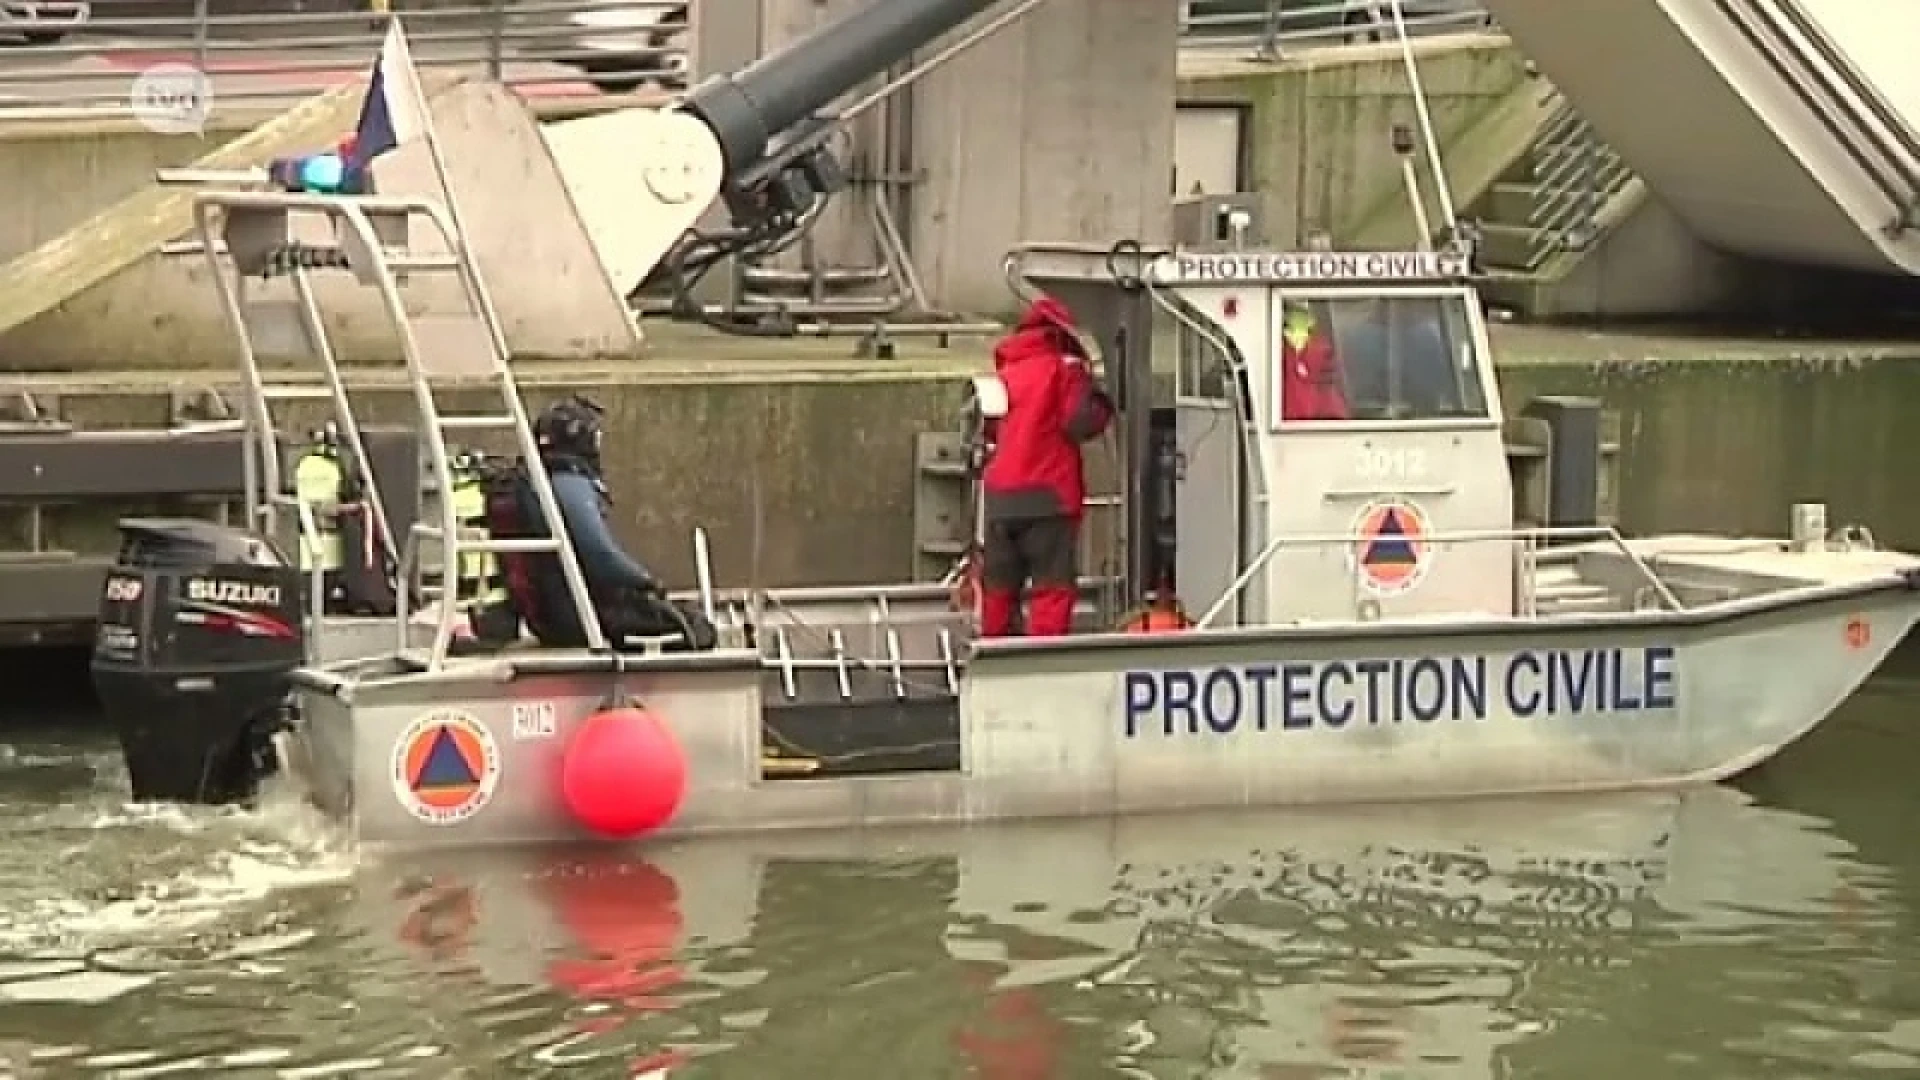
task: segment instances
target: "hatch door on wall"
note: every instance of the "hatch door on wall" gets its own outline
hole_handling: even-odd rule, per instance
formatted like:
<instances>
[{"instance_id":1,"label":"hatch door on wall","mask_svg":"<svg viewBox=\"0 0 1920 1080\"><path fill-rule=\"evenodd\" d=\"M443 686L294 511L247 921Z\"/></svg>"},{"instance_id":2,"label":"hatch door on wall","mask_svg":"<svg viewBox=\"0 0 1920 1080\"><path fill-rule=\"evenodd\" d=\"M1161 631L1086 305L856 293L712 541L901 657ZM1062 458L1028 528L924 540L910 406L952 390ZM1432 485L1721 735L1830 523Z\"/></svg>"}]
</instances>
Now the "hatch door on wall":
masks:
<instances>
[{"instance_id":1,"label":"hatch door on wall","mask_svg":"<svg viewBox=\"0 0 1920 1080\"><path fill-rule=\"evenodd\" d=\"M1243 190L1244 130L1245 109L1232 105L1182 104L1177 107L1174 152L1174 199L1183 199L1198 195L1219 195Z\"/></svg>"}]
</instances>

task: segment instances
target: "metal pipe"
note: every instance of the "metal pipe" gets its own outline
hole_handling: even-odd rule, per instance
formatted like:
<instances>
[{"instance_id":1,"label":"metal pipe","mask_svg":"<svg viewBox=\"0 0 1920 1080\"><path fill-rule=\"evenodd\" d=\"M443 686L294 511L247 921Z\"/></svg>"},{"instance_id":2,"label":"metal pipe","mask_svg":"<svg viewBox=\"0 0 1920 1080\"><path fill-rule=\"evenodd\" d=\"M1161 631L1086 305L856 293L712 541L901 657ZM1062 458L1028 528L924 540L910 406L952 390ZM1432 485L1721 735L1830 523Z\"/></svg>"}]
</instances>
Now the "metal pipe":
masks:
<instances>
[{"instance_id":1,"label":"metal pipe","mask_svg":"<svg viewBox=\"0 0 1920 1080\"><path fill-rule=\"evenodd\" d=\"M201 72L206 72L209 47L209 0L196 0L194 7L194 68Z\"/></svg>"},{"instance_id":2,"label":"metal pipe","mask_svg":"<svg viewBox=\"0 0 1920 1080\"><path fill-rule=\"evenodd\" d=\"M932 305L889 204L890 195L889 186L883 183L874 193L874 218L881 245L895 255L899 263L897 270L902 289L917 310L924 312L932 310Z\"/></svg>"},{"instance_id":3,"label":"metal pipe","mask_svg":"<svg viewBox=\"0 0 1920 1080\"><path fill-rule=\"evenodd\" d=\"M695 559L700 601L703 612L710 623L715 620L714 585L710 547L706 529L697 526L693 532Z\"/></svg>"},{"instance_id":4,"label":"metal pipe","mask_svg":"<svg viewBox=\"0 0 1920 1080\"><path fill-rule=\"evenodd\" d=\"M992 6L993 0L877 0L836 19L735 73L710 77L692 90L680 106L710 125L721 147L729 176L737 176L762 159L771 141L795 127L843 94Z\"/></svg>"},{"instance_id":5,"label":"metal pipe","mask_svg":"<svg viewBox=\"0 0 1920 1080\"><path fill-rule=\"evenodd\" d=\"M791 300L759 294L743 293L739 303L722 308L722 312L746 316L769 315L820 315L824 316L869 315L883 315L895 310L901 305L898 297L846 298L815 300Z\"/></svg>"},{"instance_id":6,"label":"metal pipe","mask_svg":"<svg viewBox=\"0 0 1920 1080\"><path fill-rule=\"evenodd\" d=\"M156 170L155 181L162 185L206 185L220 187L246 187L266 183L269 178L267 170L263 168L225 169L163 168Z\"/></svg>"},{"instance_id":7,"label":"metal pipe","mask_svg":"<svg viewBox=\"0 0 1920 1080\"><path fill-rule=\"evenodd\" d=\"M843 124L857 118L878 103L909 87L941 66L991 37L1047 0L1023 0L1014 7L975 30L902 75L845 108L836 115Z\"/></svg>"},{"instance_id":8,"label":"metal pipe","mask_svg":"<svg viewBox=\"0 0 1920 1080\"><path fill-rule=\"evenodd\" d=\"M767 287L799 287L819 283L833 287L845 287L879 285L888 278L890 271L884 267L849 268L843 267L829 267L810 270L755 266L744 269L743 274L746 284Z\"/></svg>"},{"instance_id":9,"label":"metal pipe","mask_svg":"<svg viewBox=\"0 0 1920 1080\"><path fill-rule=\"evenodd\" d=\"M1411 154L1403 154L1400 161L1403 179L1417 231L1417 248L1423 251L1432 249L1432 232L1418 180L1416 168Z\"/></svg>"},{"instance_id":10,"label":"metal pipe","mask_svg":"<svg viewBox=\"0 0 1920 1080\"><path fill-rule=\"evenodd\" d=\"M884 196L879 217L882 227L893 233L906 260L902 269L904 285L912 302L919 311L931 311L933 307L913 259L913 251L897 223L913 220L915 177L915 125L916 95L909 93L889 98L886 110L886 123L893 133L889 155L882 163L883 172L880 179Z\"/></svg>"},{"instance_id":11,"label":"metal pipe","mask_svg":"<svg viewBox=\"0 0 1920 1080\"><path fill-rule=\"evenodd\" d=\"M809 322L796 324L793 330L795 336L818 337L825 338L870 335L882 332L888 337L989 336L1005 333L1006 327L1002 324L986 322L952 323L847 323Z\"/></svg>"},{"instance_id":12,"label":"metal pipe","mask_svg":"<svg viewBox=\"0 0 1920 1080\"><path fill-rule=\"evenodd\" d=\"M1450 186L1437 143L1437 137L1417 64L1406 29L1401 0L1391 0L1390 9L1395 28L1428 163L1436 188L1442 218L1451 242L1454 238L1457 224Z\"/></svg>"}]
</instances>

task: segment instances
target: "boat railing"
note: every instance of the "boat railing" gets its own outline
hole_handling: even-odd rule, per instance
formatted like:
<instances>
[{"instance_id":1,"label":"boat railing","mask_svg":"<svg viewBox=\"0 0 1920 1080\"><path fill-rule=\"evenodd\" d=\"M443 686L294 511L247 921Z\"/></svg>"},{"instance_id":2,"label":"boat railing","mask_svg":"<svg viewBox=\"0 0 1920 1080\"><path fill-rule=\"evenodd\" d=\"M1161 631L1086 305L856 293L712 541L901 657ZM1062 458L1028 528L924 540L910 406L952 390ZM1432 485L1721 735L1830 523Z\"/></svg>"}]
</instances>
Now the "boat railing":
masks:
<instances>
[{"instance_id":1,"label":"boat railing","mask_svg":"<svg viewBox=\"0 0 1920 1080\"><path fill-rule=\"evenodd\" d=\"M717 624L716 596L709 539L704 527L694 527L693 534L694 559L699 600L702 613L710 624Z\"/></svg>"},{"instance_id":2,"label":"boat railing","mask_svg":"<svg viewBox=\"0 0 1920 1080\"><path fill-rule=\"evenodd\" d=\"M395 573L395 620L398 630L397 650L404 652L412 646L410 628L414 613L412 602L417 589L421 590L422 601L428 599L423 582L415 584L421 558L421 533L411 529L406 531ZM452 603L455 597L447 594L450 590L442 589L437 599L439 603Z\"/></svg>"},{"instance_id":3,"label":"boat railing","mask_svg":"<svg viewBox=\"0 0 1920 1080\"><path fill-rule=\"evenodd\" d=\"M305 606L306 634L306 659L309 664L315 663L323 653L320 640L324 625L325 583L324 549L325 541L313 505L306 500L294 498L297 517L298 545L308 565L308 597Z\"/></svg>"},{"instance_id":4,"label":"boat railing","mask_svg":"<svg viewBox=\"0 0 1920 1080\"><path fill-rule=\"evenodd\" d=\"M1603 542L1623 556L1666 610L1680 610L1685 606L1613 526L1553 526L1549 527L1438 531L1425 535L1422 542L1445 546L1475 543L1505 543L1522 545L1523 565L1530 565L1541 545L1551 542ZM1372 538L1356 533L1301 534L1278 537L1266 545L1234 579L1195 622L1199 628L1209 628L1252 581L1285 549L1359 546ZM1531 596L1523 596L1521 611L1530 618L1535 612Z\"/></svg>"},{"instance_id":5,"label":"boat railing","mask_svg":"<svg viewBox=\"0 0 1920 1080\"><path fill-rule=\"evenodd\" d=\"M782 693L788 701L799 698L799 674L809 671L825 671L834 673L839 700L849 703L855 699L854 678L861 672L884 674L894 700L907 701L916 691L930 688L920 677L922 671L937 670L943 678L937 689L949 694L959 694L962 659L955 632L949 627L936 627L932 638L940 653L932 661L907 658L899 626L884 626L885 654L879 657L862 656L850 651L843 628L831 627L826 630L829 653L823 656L803 655L795 646L787 625L772 630L772 656L765 661L779 674Z\"/></svg>"}]
</instances>

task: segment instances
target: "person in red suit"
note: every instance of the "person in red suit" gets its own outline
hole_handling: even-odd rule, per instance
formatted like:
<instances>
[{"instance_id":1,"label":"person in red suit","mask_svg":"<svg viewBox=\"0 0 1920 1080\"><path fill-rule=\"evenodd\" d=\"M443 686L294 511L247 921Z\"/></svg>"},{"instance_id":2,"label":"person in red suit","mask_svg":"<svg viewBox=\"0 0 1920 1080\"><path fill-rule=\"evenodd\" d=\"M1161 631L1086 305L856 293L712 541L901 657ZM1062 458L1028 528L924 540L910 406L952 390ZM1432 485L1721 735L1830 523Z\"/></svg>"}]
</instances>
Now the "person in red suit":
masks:
<instances>
[{"instance_id":1,"label":"person in red suit","mask_svg":"<svg viewBox=\"0 0 1920 1080\"><path fill-rule=\"evenodd\" d=\"M1282 419L1288 421L1345 420L1351 417L1339 365L1330 336L1307 306L1292 302L1286 309L1282 326L1281 359L1281 399Z\"/></svg>"},{"instance_id":2,"label":"person in red suit","mask_svg":"<svg viewBox=\"0 0 1920 1080\"><path fill-rule=\"evenodd\" d=\"M980 605L981 634L989 638L1014 634L1023 592L1031 586L1024 631L1032 637L1068 634L1077 597L1079 528L1086 503L1082 445L1102 434L1113 420L1114 404L1093 376L1070 311L1056 299L1044 295L1032 302L1015 331L995 347L995 369L1006 395L1004 414L987 422L987 436L991 446L981 478L984 508Z\"/></svg>"}]
</instances>

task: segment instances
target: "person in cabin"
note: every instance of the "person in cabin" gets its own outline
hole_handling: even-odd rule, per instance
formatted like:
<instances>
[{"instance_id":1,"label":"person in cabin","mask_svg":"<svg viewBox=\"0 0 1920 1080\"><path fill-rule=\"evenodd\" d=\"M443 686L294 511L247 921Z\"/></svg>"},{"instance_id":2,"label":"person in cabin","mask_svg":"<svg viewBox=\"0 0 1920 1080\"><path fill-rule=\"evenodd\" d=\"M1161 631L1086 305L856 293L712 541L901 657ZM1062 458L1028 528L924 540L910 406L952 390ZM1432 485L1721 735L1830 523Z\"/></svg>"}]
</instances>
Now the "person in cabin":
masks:
<instances>
[{"instance_id":1,"label":"person in cabin","mask_svg":"<svg viewBox=\"0 0 1920 1080\"><path fill-rule=\"evenodd\" d=\"M1350 413L1339 362L1330 333L1307 304L1299 301L1287 301L1284 311L1281 337L1282 382L1281 391L1282 420L1291 421L1321 421L1350 419Z\"/></svg>"},{"instance_id":2,"label":"person in cabin","mask_svg":"<svg viewBox=\"0 0 1920 1080\"><path fill-rule=\"evenodd\" d=\"M1005 414L988 421L988 440L992 445L981 475L984 509L980 602L981 634L988 637L1012 635L1020 617L1022 593L1031 590L1023 629L1030 637L1068 634L1078 594L1078 541L1085 500L1083 445L1104 433L1114 417L1114 404L1095 378L1069 309L1056 299L1044 295L1033 301L1013 332L999 343L994 354L995 371L1006 392Z\"/></svg>"},{"instance_id":3,"label":"person in cabin","mask_svg":"<svg viewBox=\"0 0 1920 1080\"><path fill-rule=\"evenodd\" d=\"M621 547L608 522L612 501L602 473L603 410L590 399L576 395L547 407L534 422L534 434L564 525L586 581L603 633L616 648L637 638L676 638L667 649L707 651L717 643L714 627L698 610L671 601L654 575ZM504 556L514 611L543 646L562 648L584 648L587 640L557 556L550 553L517 553ZM526 469L519 467L489 501L489 530L496 536L540 537L548 533Z\"/></svg>"}]
</instances>

